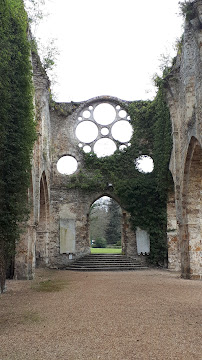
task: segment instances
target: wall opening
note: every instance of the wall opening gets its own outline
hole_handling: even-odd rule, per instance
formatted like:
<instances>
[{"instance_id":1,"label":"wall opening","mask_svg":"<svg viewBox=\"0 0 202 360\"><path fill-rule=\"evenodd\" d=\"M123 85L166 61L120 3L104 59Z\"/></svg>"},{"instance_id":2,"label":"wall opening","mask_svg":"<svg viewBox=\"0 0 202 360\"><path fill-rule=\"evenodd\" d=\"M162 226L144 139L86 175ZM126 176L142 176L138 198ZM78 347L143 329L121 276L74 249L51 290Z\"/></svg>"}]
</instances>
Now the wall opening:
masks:
<instances>
[{"instance_id":1,"label":"wall opening","mask_svg":"<svg viewBox=\"0 0 202 360\"><path fill-rule=\"evenodd\" d=\"M78 125L76 126L75 133L76 136L79 141L78 146L86 153L94 152L98 158L110 156L118 149L123 150L132 144L128 143L131 139L133 133L133 129L130 121L130 117L127 113L121 106L110 103L100 103L94 104L94 103L90 106L86 107L79 112L77 118Z\"/></svg>"},{"instance_id":2,"label":"wall opening","mask_svg":"<svg viewBox=\"0 0 202 360\"><path fill-rule=\"evenodd\" d=\"M181 244L182 266L182 276L186 278L192 277L199 276L200 270L200 252L202 240L201 234L202 228L201 224L202 214L202 201L201 197L202 173L202 149L198 141L193 137L192 138L189 147L185 167L184 181L183 202L183 217L184 221L182 225Z\"/></svg>"},{"instance_id":3,"label":"wall opening","mask_svg":"<svg viewBox=\"0 0 202 360\"><path fill-rule=\"evenodd\" d=\"M63 156L58 160L57 164L57 168L58 172L64 175L70 175L77 171L78 165L78 163L76 159L72 156L66 155L68 156Z\"/></svg>"},{"instance_id":4,"label":"wall opening","mask_svg":"<svg viewBox=\"0 0 202 360\"><path fill-rule=\"evenodd\" d=\"M154 164L153 160L150 156L146 155L141 155L133 162L135 162L135 166L138 171L142 173L150 173L152 172L154 168Z\"/></svg>"},{"instance_id":5,"label":"wall opening","mask_svg":"<svg viewBox=\"0 0 202 360\"><path fill-rule=\"evenodd\" d=\"M39 220L37 229L36 250L36 266L38 267L46 265L48 262L48 256L49 224L49 209L48 194L48 190L45 172L43 172L40 183L40 201Z\"/></svg>"},{"instance_id":6,"label":"wall opening","mask_svg":"<svg viewBox=\"0 0 202 360\"><path fill-rule=\"evenodd\" d=\"M91 253L122 253L122 210L118 203L112 198L107 196L101 197L93 203L90 209L89 222L90 220L90 239Z\"/></svg>"}]
</instances>

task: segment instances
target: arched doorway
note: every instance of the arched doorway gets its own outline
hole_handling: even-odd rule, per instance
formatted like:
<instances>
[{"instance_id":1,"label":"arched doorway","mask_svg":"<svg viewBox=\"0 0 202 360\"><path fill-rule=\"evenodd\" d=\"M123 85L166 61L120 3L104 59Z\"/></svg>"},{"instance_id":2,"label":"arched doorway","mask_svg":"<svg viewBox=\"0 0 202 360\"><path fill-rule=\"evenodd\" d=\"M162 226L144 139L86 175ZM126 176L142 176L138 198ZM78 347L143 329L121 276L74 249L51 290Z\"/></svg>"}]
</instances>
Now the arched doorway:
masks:
<instances>
[{"instance_id":1,"label":"arched doorway","mask_svg":"<svg viewBox=\"0 0 202 360\"><path fill-rule=\"evenodd\" d=\"M49 209L48 190L46 177L45 172L43 172L41 177L40 186L40 197L39 220L37 229L36 250L36 265L37 267L46 265L48 262L48 252L49 230Z\"/></svg>"},{"instance_id":2,"label":"arched doorway","mask_svg":"<svg viewBox=\"0 0 202 360\"><path fill-rule=\"evenodd\" d=\"M192 137L189 146L185 165L183 195L183 218L181 242L182 266L182 276L185 278L196 278L200 277L200 258L202 238L202 228L201 224L202 220L202 201L201 196L202 174L202 149L196 138Z\"/></svg>"},{"instance_id":3,"label":"arched doorway","mask_svg":"<svg viewBox=\"0 0 202 360\"><path fill-rule=\"evenodd\" d=\"M89 217L90 225L89 229L90 229L89 233L90 239L91 253L114 253L121 254L122 252L123 237L122 234L123 233L122 228L123 217L122 210L120 206L117 201L108 196L103 196L98 199L91 205Z\"/></svg>"}]
</instances>

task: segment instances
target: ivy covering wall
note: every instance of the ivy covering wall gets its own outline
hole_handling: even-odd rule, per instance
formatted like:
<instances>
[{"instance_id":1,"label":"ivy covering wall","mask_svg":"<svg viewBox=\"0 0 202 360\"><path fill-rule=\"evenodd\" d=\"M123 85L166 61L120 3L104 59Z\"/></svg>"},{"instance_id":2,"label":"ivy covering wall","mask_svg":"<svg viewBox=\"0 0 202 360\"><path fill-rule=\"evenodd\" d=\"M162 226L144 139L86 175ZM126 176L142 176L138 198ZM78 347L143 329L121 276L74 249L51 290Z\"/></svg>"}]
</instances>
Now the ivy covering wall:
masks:
<instances>
[{"instance_id":1,"label":"ivy covering wall","mask_svg":"<svg viewBox=\"0 0 202 360\"><path fill-rule=\"evenodd\" d=\"M164 96L163 87L163 83L160 83L158 92L154 101L140 101L134 102L124 107L131 117L131 121L133 128L133 136L131 140L131 146L124 151L117 150L111 157L98 158L94 153L84 154L84 170L75 175L71 176L67 186L69 188L79 188L83 191L95 192L96 191L106 191L108 183L113 185L112 194L116 195L120 200L120 205L128 211L131 215L131 222L134 232L138 226L150 233L151 246L150 261L155 264L163 263L167 254L166 236L167 214L166 210L167 206L167 195L169 186L172 184L169 168L169 163L172 145L171 126L170 117ZM152 157L154 162L154 170L150 173L142 173L138 171L135 165L135 160L142 155L148 155Z\"/></svg>"},{"instance_id":2,"label":"ivy covering wall","mask_svg":"<svg viewBox=\"0 0 202 360\"><path fill-rule=\"evenodd\" d=\"M27 19L22 0L1 0L0 5L0 278L1 288L4 289L6 266L14 252L16 243L19 239L20 233L20 225L26 219L28 212L27 191L29 186L31 171L30 165L34 140L35 140L35 128L33 112L33 97L32 74L30 59L30 48L27 33L28 28Z\"/></svg>"}]
</instances>

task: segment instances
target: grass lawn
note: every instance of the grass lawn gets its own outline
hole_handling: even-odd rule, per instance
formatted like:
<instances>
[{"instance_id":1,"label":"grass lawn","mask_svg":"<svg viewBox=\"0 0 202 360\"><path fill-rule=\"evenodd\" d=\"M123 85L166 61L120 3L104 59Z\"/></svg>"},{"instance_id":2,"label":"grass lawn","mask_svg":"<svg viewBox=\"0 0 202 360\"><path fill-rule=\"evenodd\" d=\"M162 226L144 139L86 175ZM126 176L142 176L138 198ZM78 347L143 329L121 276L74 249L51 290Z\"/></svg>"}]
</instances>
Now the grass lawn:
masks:
<instances>
[{"instance_id":1,"label":"grass lawn","mask_svg":"<svg viewBox=\"0 0 202 360\"><path fill-rule=\"evenodd\" d=\"M116 249L112 248L91 248L91 254L120 254L122 253L122 249L120 248Z\"/></svg>"}]
</instances>

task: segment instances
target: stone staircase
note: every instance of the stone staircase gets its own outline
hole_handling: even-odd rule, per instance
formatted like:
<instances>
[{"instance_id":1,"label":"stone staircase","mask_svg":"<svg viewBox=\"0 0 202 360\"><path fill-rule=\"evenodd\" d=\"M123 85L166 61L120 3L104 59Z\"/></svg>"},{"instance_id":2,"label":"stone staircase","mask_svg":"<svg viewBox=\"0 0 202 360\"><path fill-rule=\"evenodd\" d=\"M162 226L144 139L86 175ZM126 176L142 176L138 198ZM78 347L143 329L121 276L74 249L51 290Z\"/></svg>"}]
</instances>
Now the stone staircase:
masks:
<instances>
[{"instance_id":1,"label":"stone staircase","mask_svg":"<svg viewBox=\"0 0 202 360\"><path fill-rule=\"evenodd\" d=\"M124 255L114 254L91 254L83 257L75 261L66 267L67 270L84 271L119 271L138 270L147 269L147 267L142 265L141 264L139 260L135 260L128 258Z\"/></svg>"}]
</instances>

